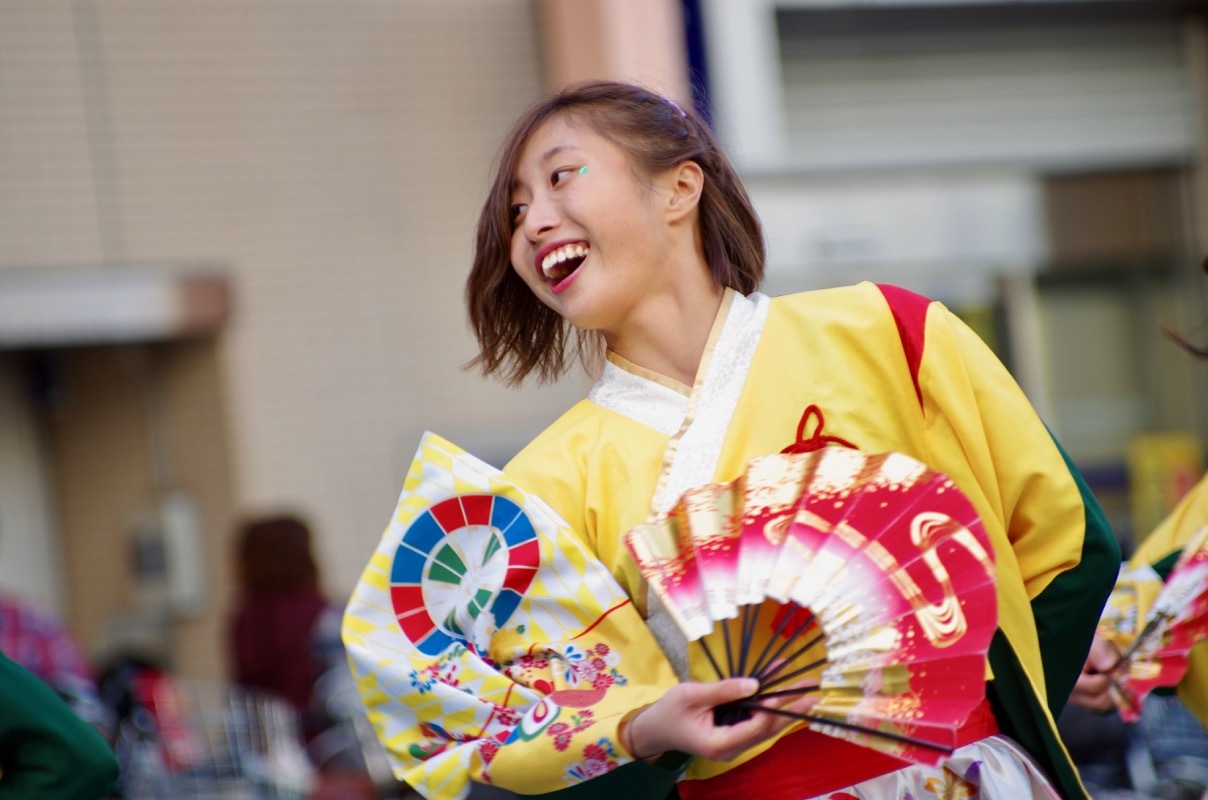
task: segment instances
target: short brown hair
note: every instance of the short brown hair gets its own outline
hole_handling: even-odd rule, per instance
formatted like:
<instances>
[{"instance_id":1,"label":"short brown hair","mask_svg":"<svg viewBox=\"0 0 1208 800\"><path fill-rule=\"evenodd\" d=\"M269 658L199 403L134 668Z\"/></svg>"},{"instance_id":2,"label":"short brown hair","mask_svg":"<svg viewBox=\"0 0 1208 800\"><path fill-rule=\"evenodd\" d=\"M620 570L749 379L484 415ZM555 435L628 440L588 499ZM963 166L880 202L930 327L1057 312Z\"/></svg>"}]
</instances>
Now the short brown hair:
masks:
<instances>
[{"instance_id":1,"label":"short brown hair","mask_svg":"<svg viewBox=\"0 0 1208 800\"><path fill-rule=\"evenodd\" d=\"M765 256L762 228L740 179L706 124L692 111L686 111L665 97L636 85L604 81L577 83L531 107L516 123L502 146L494 181L479 216L473 264L464 290L469 321L481 351L467 366L480 369L486 375L503 374L508 384L518 384L535 371L543 382L558 378L567 368L567 348L571 341L580 360L589 354L593 335L577 330L537 298L511 267L511 184L522 149L532 134L547 120L563 115L572 116L623 149L640 172L654 176L688 159L698 164L706 178L699 205L699 223L704 254L715 284L748 294L757 288L763 276Z\"/></svg>"},{"instance_id":2,"label":"short brown hair","mask_svg":"<svg viewBox=\"0 0 1208 800\"><path fill-rule=\"evenodd\" d=\"M309 526L292 513L248 519L239 524L236 545L237 575L241 588L249 594L317 589L319 581L318 570L311 549L311 534Z\"/></svg>"}]
</instances>

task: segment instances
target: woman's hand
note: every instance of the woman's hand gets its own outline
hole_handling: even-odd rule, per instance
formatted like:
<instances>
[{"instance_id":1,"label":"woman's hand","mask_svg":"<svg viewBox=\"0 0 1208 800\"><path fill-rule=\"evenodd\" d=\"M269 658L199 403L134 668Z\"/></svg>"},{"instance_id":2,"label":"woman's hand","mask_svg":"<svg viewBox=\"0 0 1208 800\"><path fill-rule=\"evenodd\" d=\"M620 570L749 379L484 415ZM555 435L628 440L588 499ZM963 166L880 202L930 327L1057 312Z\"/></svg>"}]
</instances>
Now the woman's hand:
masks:
<instances>
[{"instance_id":1,"label":"woman's hand","mask_svg":"<svg viewBox=\"0 0 1208 800\"><path fill-rule=\"evenodd\" d=\"M753 710L751 718L733 725L716 725L713 710L716 706L750 697L758 691L759 683L754 678L733 678L710 683L684 683L674 686L661 698L632 717L622 733L623 740L636 758L649 758L668 751L678 751L713 760L725 761L732 760L749 748L777 734L798 721L792 717ZM760 704L794 713L806 713L819 701L813 694L796 698L769 698Z\"/></svg>"},{"instance_id":2,"label":"woman's hand","mask_svg":"<svg viewBox=\"0 0 1208 800\"><path fill-rule=\"evenodd\" d=\"M1111 694L1111 671L1118 663L1120 654L1112 644L1097 634L1093 639L1087 659L1070 696L1070 702L1091 710L1105 712L1114 709L1114 704Z\"/></svg>"}]
</instances>

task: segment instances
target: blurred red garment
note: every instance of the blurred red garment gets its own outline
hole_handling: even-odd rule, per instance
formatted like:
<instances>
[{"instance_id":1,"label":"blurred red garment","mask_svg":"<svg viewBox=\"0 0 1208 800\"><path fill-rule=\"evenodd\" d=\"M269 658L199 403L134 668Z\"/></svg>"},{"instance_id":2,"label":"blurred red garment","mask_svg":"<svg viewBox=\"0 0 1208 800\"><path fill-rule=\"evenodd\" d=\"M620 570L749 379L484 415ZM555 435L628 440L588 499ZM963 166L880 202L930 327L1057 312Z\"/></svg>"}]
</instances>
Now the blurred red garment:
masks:
<instances>
[{"instance_id":1,"label":"blurred red garment","mask_svg":"<svg viewBox=\"0 0 1208 800\"><path fill-rule=\"evenodd\" d=\"M317 590L310 589L267 591L248 594L234 615L232 635L233 677L238 683L267 690L285 699L303 713L309 708L312 692L320 670L312 651L312 633L321 614L327 606L327 602Z\"/></svg>"}]
</instances>

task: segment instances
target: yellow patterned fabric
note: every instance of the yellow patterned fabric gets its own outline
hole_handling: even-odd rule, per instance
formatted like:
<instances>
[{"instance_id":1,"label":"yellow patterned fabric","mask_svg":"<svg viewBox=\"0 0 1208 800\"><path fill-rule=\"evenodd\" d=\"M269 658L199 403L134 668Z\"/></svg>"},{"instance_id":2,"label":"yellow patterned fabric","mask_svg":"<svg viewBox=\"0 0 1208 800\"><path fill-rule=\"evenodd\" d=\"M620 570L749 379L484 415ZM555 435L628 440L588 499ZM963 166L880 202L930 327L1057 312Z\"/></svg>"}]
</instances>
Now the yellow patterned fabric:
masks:
<instances>
[{"instance_id":1,"label":"yellow patterned fabric","mask_svg":"<svg viewBox=\"0 0 1208 800\"><path fill-rule=\"evenodd\" d=\"M1001 700L1032 737L1028 749L1068 798L1083 794L1056 734L1045 688L1054 683L1057 708L1074 682L1120 558L1112 536L1098 525L1062 453L1008 372L971 330L940 305L905 292L866 284L779 298L727 294L693 386L682 386L611 356L593 391L521 451L500 473L436 437L427 436L406 483L396 514L356 589L345 619L345 638L362 696L402 778L428 797L464 797L470 779L491 782L525 795L555 792L632 760L615 737L620 720L658 698L677 678L716 679L706 660L665 625L621 542L622 534L668 508L690 486L732 480L757 456L775 453L805 437L877 452L902 452L951 477L975 506L995 551L1002 652ZM423 511L459 493L497 493L524 508L541 538L541 565L532 587L502 623L481 620L498 610L490 593L451 606L436 590L440 611L430 620L396 609L419 582L413 574L395 574L400 545ZM726 764L693 758L686 779L709 779L757 756L773 744L771 740ZM464 643L430 656L429 629L463 632ZM600 696L589 707L563 702L576 679ZM455 559L420 546L438 573ZM518 621L545 619L543 612L565 622L557 630ZM636 785L623 794L629 800L655 796ZM588 661L594 671L573 668Z\"/></svg>"},{"instance_id":2,"label":"yellow patterned fabric","mask_svg":"<svg viewBox=\"0 0 1208 800\"><path fill-rule=\"evenodd\" d=\"M1208 523L1208 476L1204 476L1181 500L1172 512L1142 542L1129 562L1130 568L1135 570L1167 560L1180 551L1189 538ZM1204 725L1208 727L1208 642L1201 642L1193 647L1190 653L1188 670L1178 687L1178 696ZM1152 601L1152 595L1148 603L1138 610L1143 616Z\"/></svg>"},{"instance_id":3,"label":"yellow patterned fabric","mask_svg":"<svg viewBox=\"0 0 1208 800\"><path fill-rule=\"evenodd\" d=\"M626 713L656 700L675 679L625 592L550 507L499 472L431 432L423 437L392 519L347 605L343 633L350 665L378 736L385 744L398 776L429 798L465 798L472 780L537 793L575 784L633 760L618 742L617 727Z\"/></svg>"},{"instance_id":4,"label":"yellow patterned fabric","mask_svg":"<svg viewBox=\"0 0 1208 800\"><path fill-rule=\"evenodd\" d=\"M504 469L553 506L595 551L645 613L645 590L634 564L621 547L621 534L647 519L664 475L692 456L686 444L699 427L720 437L719 455L710 464L706 481L732 481L752 458L791 446L806 406L816 405L822 413L822 434L844 439L865 452L901 452L950 475L981 514L997 556L1000 627L1025 672L1030 690L1043 704L1046 698L1046 659L1066 656L1059 706L1075 680L1120 558L1108 531L1094 532L1110 542L1106 571L1096 564L1081 564L1088 511L1078 484L1053 439L1010 374L974 332L938 303L924 304L925 314L918 320L919 362L915 376L903 354L902 334L879 286L863 285L772 298L758 345L743 376L741 394L722 431L709 431L717 422L707 403L708 374L680 392L692 395L681 427L655 427L623 403L608 409L590 399L578 403L526 448ZM1084 574L1090 583L1062 596L1063 607L1044 614L1051 645L1042 651L1034 602L1062 576ZM688 778L706 778L751 758L771 746L769 742L724 765L695 758L688 768ZM691 678L713 680L712 670L698 651L689 650ZM1041 705L1035 723L1039 730L1056 731L1052 713ZM719 351L701 370L718 368ZM1056 759L1069 760L1056 742ZM627 369L614 358L611 367Z\"/></svg>"}]
</instances>

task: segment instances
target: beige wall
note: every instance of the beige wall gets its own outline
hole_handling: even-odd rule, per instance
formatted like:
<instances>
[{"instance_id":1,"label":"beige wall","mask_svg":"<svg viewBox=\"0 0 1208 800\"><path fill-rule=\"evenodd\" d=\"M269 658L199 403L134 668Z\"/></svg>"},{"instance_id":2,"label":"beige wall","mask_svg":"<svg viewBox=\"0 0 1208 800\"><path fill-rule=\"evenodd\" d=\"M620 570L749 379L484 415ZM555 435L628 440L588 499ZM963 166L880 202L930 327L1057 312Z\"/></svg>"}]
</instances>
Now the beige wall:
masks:
<instances>
[{"instance_id":1,"label":"beige wall","mask_svg":"<svg viewBox=\"0 0 1208 800\"><path fill-rule=\"evenodd\" d=\"M167 661L183 674L202 677L222 674L224 659L221 610L230 594L230 550L224 534L233 516L228 427L222 399L223 371L216 341L208 338L184 342L67 349L46 354L61 391L44 415L50 476L59 505L60 560L70 623L81 644L102 662L126 648ZM158 522L158 510L165 492L183 489L205 525L205 535L188 551L180 551L182 569L200 571L208 584L199 612L181 615L164 625L164 582L138 578L133 557L136 532Z\"/></svg>"},{"instance_id":2,"label":"beige wall","mask_svg":"<svg viewBox=\"0 0 1208 800\"><path fill-rule=\"evenodd\" d=\"M458 369L475 351L464 324L461 297L475 220L497 144L513 118L542 88L532 4L523 0L416 0L407 2L296 3L285 0L209 0L202 2L32 0L0 3L0 268L93 264L206 262L225 264L233 291L234 318L219 339L168 347L164 383L175 394L168 428L195 467L186 478L200 505L215 585L204 620L181 624L176 648L184 671L205 675L219 670L219 618L230 601L225 575L231 515L260 509L295 508L312 518L328 589L339 599L350 590L387 520L419 436L428 427L493 460L503 459L582 393L581 379L550 390L507 390ZM51 468L66 536L68 617L92 649L104 635L105 614L131 604L123 537L152 485L139 389L117 349L73 354L71 368L81 387L70 419L59 418Z\"/></svg>"},{"instance_id":3,"label":"beige wall","mask_svg":"<svg viewBox=\"0 0 1208 800\"><path fill-rule=\"evenodd\" d=\"M60 614L65 604L61 577L59 537L50 496L44 440L34 409L29 368L24 357L16 354L0 354L0 590L23 598L34 606L53 614Z\"/></svg>"},{"instance_id":4,"label":"beige wall","mask_svg":"<svg viewBox=\"0 0 1208 800\"><path fill-rule=\"evenodd\" d=\"M146 598L133 580L129 537L158 491L168 484L187 490L199 508L210 591L201 617L177 620L170 640L177 668L191 675L220 674L222 619L230 603L229 557L232 520L243 514L287 508L311 519L327 588L338 601L350 591L389 516L420 434L430 428L498 464L581 395L585 381L575 376L554 387L509 390L459 369L476 351L465 325L461 296L476 218L499 142L518 112L568 69L577 77L621 75L668 87L683 79L682 51L652 49L656 29L678 44L676 2L664 0L626 16L598 3L585 25L601 43L601 61L583 65L561 45L541 52L537 4L521 0L410 0L406 2L293 3L288 0L209 0L202 2L32 0L0 3L0 269L108 264L223 264L233 293L233 319L219 336L190 342L66 349L57 354L66 388L63 405L44 417L46 466L59 534L65 617L90 651L103 653L118 620L130 621ZM623 47L637 30L643 35L642 63L627 69ZM544 3L541 12L571 20L584 4Z\"/></svg>"}]
</instances>

